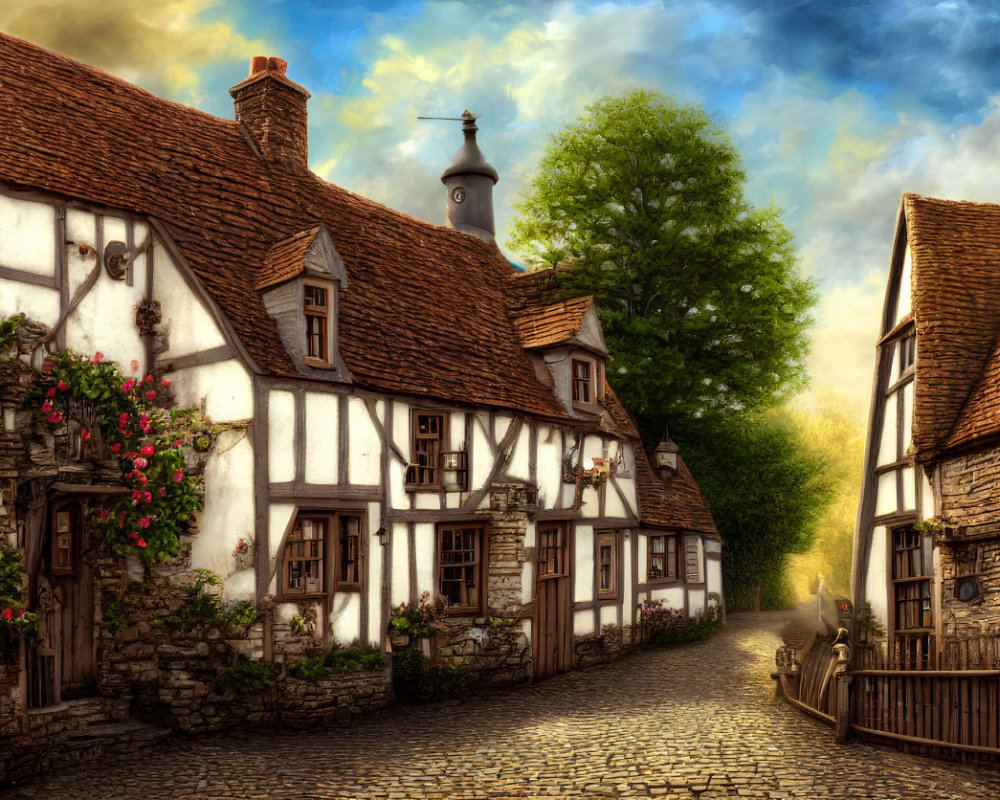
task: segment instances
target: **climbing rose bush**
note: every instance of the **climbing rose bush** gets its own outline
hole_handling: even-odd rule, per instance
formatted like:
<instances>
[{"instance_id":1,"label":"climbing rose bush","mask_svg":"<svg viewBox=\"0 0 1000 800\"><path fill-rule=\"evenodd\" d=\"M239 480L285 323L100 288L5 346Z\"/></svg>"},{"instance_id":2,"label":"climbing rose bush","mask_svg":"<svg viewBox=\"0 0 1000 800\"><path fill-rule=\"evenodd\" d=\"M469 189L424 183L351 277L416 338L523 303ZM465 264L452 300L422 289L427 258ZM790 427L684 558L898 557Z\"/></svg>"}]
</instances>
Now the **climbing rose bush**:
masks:
<instances>
[{"instance_id":1,"label":"climbing rose bush","mask_svg":"<svg viewBox=\"0 0 1000 800\"><path fill-rule=\"evenodd\" d=\"M148 376L142 379L124 378L115 364L104 360L101 352L90 358L65 351L47 359L26 403L36 411L36 420L45 425L57 426L72 418L81 425L81 438L88 443L98 436L108 454L117 459L128 495L110 498L91 512L91 524L105 535L111 549L119 555L136 554L148 563L163 562L180 554L179 536L194 513L203 507L203 488L199 479L185 470L184 445L196 425L193 410L167 411L154 403L169 382Z\"/></svg>"}]
</instances>

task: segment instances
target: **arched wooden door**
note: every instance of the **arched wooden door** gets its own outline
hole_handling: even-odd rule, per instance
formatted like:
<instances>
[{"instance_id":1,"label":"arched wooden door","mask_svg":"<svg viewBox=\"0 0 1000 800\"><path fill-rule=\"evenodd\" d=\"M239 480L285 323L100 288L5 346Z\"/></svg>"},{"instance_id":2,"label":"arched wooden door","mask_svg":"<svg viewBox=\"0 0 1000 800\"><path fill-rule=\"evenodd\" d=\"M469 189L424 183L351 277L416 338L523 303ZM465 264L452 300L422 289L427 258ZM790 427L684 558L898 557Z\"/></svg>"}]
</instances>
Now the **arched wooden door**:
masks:
<instances>
[{"instance_id":1,"label":"arched wooden door","mask_svg":"<svg viewBox=\"0 0 1000 800\"><path fill-rule=\"evenodd\" d=\"M572 551L570 545L569 524L565 522L541 522L537 529L538 553L533 632L533 679L538 680L572 669L573 659L571 570Z\"/></svg>"}]
</instances>

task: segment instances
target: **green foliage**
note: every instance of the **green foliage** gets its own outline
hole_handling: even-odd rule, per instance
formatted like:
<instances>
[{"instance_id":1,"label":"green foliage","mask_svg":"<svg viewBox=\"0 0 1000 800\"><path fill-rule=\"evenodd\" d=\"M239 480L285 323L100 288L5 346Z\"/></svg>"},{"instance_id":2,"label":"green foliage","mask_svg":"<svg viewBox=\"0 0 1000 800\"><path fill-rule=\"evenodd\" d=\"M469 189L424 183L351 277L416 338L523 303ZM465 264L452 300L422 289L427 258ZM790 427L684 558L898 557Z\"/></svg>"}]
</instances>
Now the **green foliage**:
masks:
<instances>
[{"instance_id":1,"label":"green foliage","mask_svg":"<svg viewBox=\"0 0 1000 800\"><path fill-rule=\"evenodd\" d=\"M396 695L401 699L418 702L429 702L453 698L464 698L468 692L467 682L464 675L457 669L452 667L431 666L418 643L415 642L393 655L393 684Z\"/></svg>"},{"instance_id":2,"label":"green foliage","mask_svg":"<svg viewBox=\"0 0 1000 800\"><path fill-rule=\"evenodd\" d=\"M825 462L807 451L788 419L773 412L761 415L739 417L706 430L703 436L686 443L685 455L697 479L724 541L722 555L728 608L748 608L759 585L763 607L777 607L792 600L783 581L789 554L808 552L834 488L825 473Z\"/></svg>"},{"instance_id":3,"label":"green foliage","mask_svg":"<svg viewBox=\"0 0 1000 800\"><path fill-rule=\"evenodd\" d=\"M362 647L333 648L327 652L323 658L323 664L329 669L336 672L342 672L383 669L385 662L384 653L377 647Z\"/></svg>"},{"instance_id":4,"label":"green foliage","mask_svg":"<svg viewBox=\"0 0 1000 800\"><path fill-rule=\"evenodd\" d=\"M376 647L356 647L338 648L331 648L325 655L311 659L292 662L288 667L288 674L295 678L312 682L329 679L332 673L341 673L376 670L384 667L384 654Z\"/></svg>"},{"instance_id":5,"label":"green foliage","mask_svg":"<svg viewBox=\"0 0 1000 800\"><path fill-rule=\"evenodd\" d=\"M690 643L702 640L721 629L722 624L717 612L713 609L701 617L665 627L658 631L651 642L658 645L671 646Z\"/></svg>"},{"instance_id":6,"label":"green foliage","mask_svg":"<svg viewBox=\"0 0 1000 800\"><path fill-rule=\"evenodd\" d=\"M314 629L314 623L305 621L300 615L296 615L291 618L289 623L292 633L297 636L302 636L311 635Z\"/></svg>"},{"instance_id":7,"label":"green foliage","mask_svg":"<svg viewBox=\"0 0 1000 800\"><path fill-rule=\"evenodd\" d=\"M186 588L182 603L175 613L166 618L165 622L170 627L186 631L196 626L214 626L227 633L238 626L247 627L260 617L257 608L251 601L240 601L226 611L216 588L222 584L222 580L208 569L197 569L193 575L190 583Z\"/></svg>"},{"instance_id":8,"label":"green foliage","mask_svg":"<svg viewBox=\"0 0 1000 800\"><path fill-rule=\"evenodd\" d=\"M411 639L425 638L435 636L437 632L434 626L440 615L438 611L429 601L429 593L425 591L418 605L402 604L397 608L393 610L389 623L389 632L396 635L408 635Z\"/></svg>"},{"instance_id":9,"label":"green foliage","mask_svg":"<svg viewBox=\"0 0 1000 800\"><path fill-rule=\"evenodd\" d=\"M0 320L0 358L9 358L16 355L15 347L18 339L17 334L18 329L25 319L25 314L19 314L8 318Z\"/></svg>"},{"instance_id":10,"label":"green foliage","mask_svg":"<svg viewBox=\"0 0 1000 800\"><path fill-rule=\"evenodd\" d=\"M511 243L535 268L572 264L559 281L565 296L594 295L611 359L606 377L649 441L657 441L667 421L679 430L690 420L770 407L805 383L808 315L817 298L813 284L797 274L793 244L775 208L755 209L743 197L744 172L738 154L723 131L698 106L680 105L655 91L640 89L615 97L605 97L587 108L587 114L553 138L517 207L521 214L511 227Z\"/></svg>"},{"instance_id":11,"label":"green foliage","mask_svg":"<svg viewBox=\"0 0 1000 800\"><path fill-rule=\"evenodd\" d=\"M289 676L301 680L312 682L317 682L322 680L326 680L329 676L329 671L323 663L321 658L316 658L312 659L295 661L289 664L287 670Z\"/></svg>"},{"instance_id":12,"label":"green foliage","mask_svg":"<svg viewBox=\"0 0 1000 800\"><path fill-rule=\"evenodd\" d=\"M98 433L119 461L123 484L131 491L129 496L111 499L91 517L95 528L103 531L112 551L120 555L137 554L147 563L164 562L182 553L179 538L194 513L203 507L203 491L200 481L186 471L183 445L195 422L192 412L168 412L154 405L157 397L169 383L165 380L158 383L150 376L142 380L124 379L114 363L104 361L100 352L90 359L65 351L49 358L25 403L35 412L36 423L57 427L74 418L81 426L81 437L90 440Z\"/></svg>"},{"instance_id":13,"label":"green foliage","mask_svg":"<svg viewBox=\"0 0 1000 800\"><path fill-rule=\"evenodd\" d=\"M944 529L942 524L933 518L928 518L918 523L913 526L914 530L925 535L940 535Z\"/></svg>"},{"instance_id":14,"label":"green foliage","mask_svg":"<svg viewBox=\"0 0 1000 800\"><path fill-rule=\"evenodd\" d=\"M849 398L825 395L808 406L792 410L789 415L803 445L810 454L823 461L825 478L832 484L832 498L816 527L816 538L807 553L790 556L787 577L798 602L815 597L820 575L825 588L837 596L851 596L850 583L854 528L861 487L866 425L863 404Z\"/></svg>"},{"instance_id":15,"label":"green foliage","mask_svg":"<svg viewBox=\"0 0 1000 800\"><path fill-rule=\"evenodd\" d=\"M0 552L0 635L4 641L14 637L35 637L38 632L38 620L35 614L25 610L26 602L27 576L23 568L23 560L19 551L13 548L2 548Z\"/></svg>"},{"instance_id":16,"label":"green foliage","mask_svg":"<svg viewBox=\"0 0 1000 800\"><path fill-rule=\"evenodd\" d=\"M278 676L280 672L280 666L272 662L258 661L244 661L224 673L215 682L215 690L220 693L231 692L240 695L259 693L276 685Z\"/></svg>"},{"instance_id":17,"label":"green foliage","mask_svg":"<svg viewBox=\"0 0 1000 800\"><path fill-rule=\"evenodd\" d=\"M126 625L119 597L113 592L109 590L103 590L101 596L101 626L112 634L116 633Z\"/></svg>"}]
</instances>

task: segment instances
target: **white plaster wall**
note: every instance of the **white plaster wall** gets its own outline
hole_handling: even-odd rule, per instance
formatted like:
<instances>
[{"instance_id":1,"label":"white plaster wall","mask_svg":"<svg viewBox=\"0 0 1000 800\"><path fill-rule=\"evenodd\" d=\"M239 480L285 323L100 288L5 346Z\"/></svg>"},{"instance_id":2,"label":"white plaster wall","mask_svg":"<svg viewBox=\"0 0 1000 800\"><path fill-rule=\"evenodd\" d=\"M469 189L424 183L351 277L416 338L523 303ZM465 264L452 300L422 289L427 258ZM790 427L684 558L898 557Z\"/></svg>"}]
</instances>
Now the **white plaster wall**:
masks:
<instances>
[{"instance_id":1,"label":"white plaster wall","mask_svg":"<svg viewBox=\"0 0 1000 800\"><path fill-rule=\"evenodd\" d=\"M903 266L901 272L896 315L894 324L898 324L900 320L910 312L912 308L911 301L911 288L912 260L909 246L907 244Z\"/></svg>"},{"instance_id":2,"label":"white plaster wall","mask_svg":"<svg viewBox=\"0 0 1000 800\"><path fill-rule=\"evenodd\" d=\"M916 509L916 476L913 467L907 467L902 470L902 475L904 502L903 509Z\"/></svg>"},{"instance_id":3,"label":"white plaster wall","mask_svg":"<svg viewBox=\"0 0 1000 800\"><path fill-rule=\"evenodd\" d=\"M416 589L418 596L425 590L430 591L433 598L437 593L436 589L437 583L435 567L436 529L434 523L417 523L415 531L416 549L417 585Z\"/></svg>"},{"instance_id":4,"label":"white plaster wall","mask_svg":"<svg viewBox=\"0 0 1000 800\"><path fill-rule=\"evenodd\" d=\"M704 589L692 588L688 592L689 615L692 617L702 615L705 613L707 601L707 594Z\"/></svg>"},{"instance_id":5,"label":"white plaster wall","mask_svg":"<svg viewBox=\"0 0 1000 800\"><path fill-rule=\"evenodd\" d=\"M307 392L305 396L305 418L306 432L304 438L306 451L305 466L305 479L307 483L324 484L336 484L338 479L337 471L338 451L338 397L334 394Z\"/></svg>"},{"instance_id":6,"label":"white plaster wall","mask_svg":"<svg viewBox=\"0 0 1000 800\"><path fill-rule=\"evenodd\" d=\"M684 597L685 589L683 584L678 584L667 587L659 588L655 588L650 591L650 598L654 601L661 600L664 608L676 610L682 610L684 607Z\"/></svg>"},{"instance_id":7,"label":"white plaster wall","mask_svg":"<svg viewBox=\"0 0 1000 800\"><path fill-rule=\"evenodd\" d=\"M436 492L413 492L415 508L423 510L437 510L441 508L440 495Z\"/></svg>"},{"instance_id":8,"label":"white plaster wall","mask_svg":"<svg viewBox=\"0 0 1000 800\"><path fill-rule=\"evenodd\" d=\"M721 598L722 588L722 573L721 562L711 559L707 563L706 571L708 592L713 593L718 593Z\"/></svg>"},{"instance_id":9,"label":"white plaster wall","mask_svg":"<svg viewBox=\"0 0 1000 800\"><path fill-rule=\"evenodd\" d=\"M600 625L603 629L603 625L617 624L618 612L617 606L603 606L600 608L599 617Z\"/></svg>"},{"instance_id":10,"label":"white plaster wall","mask_svg":"<svg viewBox=\"0 0 1000 800\"><path fill-rule=\"evenodd\" d=\"M885 409L882 427L878 457L878 466L891 463L897 460L896 449L896 424L897 414L896 410L897 394L894 392L885 399Z\"/></svg>"},{"instance_id":11,"label":"white plaster wall","mask_svg":"<svg viewBox=\"0 0 1000 800\"><path fill-rule=\"evenodd\" d=\"M562 463L561 438L558 430L550 426L540 426L538 438L537 473L539 488L538 504L540 509L549 509L557 507L561 485Z\"/></svg>"},{"instance_id":12,"label":"white plaster wall","mask_svg":"<svg viewBox=\"0 0 1000 800\"><path fill-rule=\"evenodd\" d=\"M451 450L458 450L465 449L467 445L465 441L465 424L466 412L454 411L449 414L448 441L446 449Z\"/></svg>"},{"instance_id":13,"label":"white plaster wall","mask_svg":"<svg viewBox=\"0 0 1000 800\"><path fill-rule=\"evenodd\" d=\"M388 478L389 492L388 503L391 508L402 509L409 508L409 494L404 490L405 480L405 466L394 455L389 457L388 466L388 470L389 474ZM356 480L352 473L352 481Z\"/></svg>"},{"instance_id":14,"label":"white plaster wall","mask_svg":"<svg viewBox=\"0 0 1000 800\"><path fill-rule=\"evenodd\" d=\"M0 317L9 317L22 312L33 319L51 326L59 318L60 302L58 290L21 283L0 277Z\"/></svg>"},{"instance_id":15,"label":"white plaster wall","mask_svg":"<svg viewBox=\"0 0 1000 800\"><path fill-rule=\"evenodd\" d=\"M187 368L170 373L165 376L171 381L171 388L176 406L181 408L190 407L198 408L213 422L229 422L252 419L253 415L253 389L250 374L240 361L232 359L224 362Z\"/></svg>"},{"instance_id":16,"label":"white plaster wall","mask_svg":"<svg viewBox=\"0 0 1000 800\"><path fill-rule=\"evenodd\" d=\"M412 458L411 427L411 407L407 403L395 400L392 404L393 414L393 421L391 433L393 443L407 459Z\"/></svg>"},{"instance_id":17,"label":"white plaster wall","mask_svg":"<svg viewBox=\"0 0 1000 800\"><path fill-rule=\"evenodd\" d=\"M349 473L351 484L379 484L381 480L381 441L377 430L370 417L364 402L361 398L351 397L348 402L348 427L350 434L349 457ZM379 400L376 404L376 414L380 420L384 420L384 402Z\"/></svg>"},{"instance_id":18,"label":"white plaster wall","mask_svg":"<svg viewBox=\"0 0 1000 800\"><path fill-rule=\"evenodd\" d=\"M41 275L53 275L56 257L55 244L55 206L13 198L0 194L0 265Z\"/></svg>"},{"instance_id":19,"label":"white plaster wall","mask_svg":"<svg viewBox=\"0 0 1000 800\"><path fill-rule=\"evenodd\" d=\"M246 430L240 431L224 431L218 436L205 468L204 479L207 488L204 507L199 517L199 531L192 544L191 559L193 567L209 569L221 577L228 578L237 566L232 554L240 538L249 543L254 540L255 523L253 485L253 447Z\"/></svg>"},{"instance_id":20,"label":"white plaster wall","mask_svg":"<svg viewBox=\"0 0 1000 800\"><path fill-rule=\"evenodd\" d=\"M272 390L269 394L268 407L268 455L269 461L268 476L269 482L286 482L295 480L295 395L290 391Z\"/></svg>"},{"instance_id":21,"label":"white plaster wall","mask_svg":"<svg viewBox=\"0 0 1000 800\"><path fill-rule=\"evenodd\" d=\"M522 481L528 481L530 474L529 458L530 450L530 424L524 423L520 429L507 472L509 476Z\"/></svg>"},{"instance_id":22,"label":"white plaster wall","mask_svg":"<svg viewBox=\"0 0 1000 800\"><path fill-rule=\"evenodd\" d=\"M489 420L486 414L476 414L477 418L472 427L472 441L473 451L470 455L470 489L474 490L484 485L494 462L489 443L484 432L488 428Z\"/></svg>"},{"instance_id":23,"label":"white plaster wall","mask_svg":"<svg viewBox=\"0 0 1000 800\"><path fill-rule=\"evenodd\" d=\"M921 469L919 474L922 484L921 503L922 507L918 512L918 516L923 520L936 516L937 512L934 501L934 497L931 483L925 472Z\"/></svg>"},{"instance_id":24,"label":"white plaster wall","mask_svg":"<svg viewBox=\"0 0 1000 800\"><path fill-rule=\"evenodd\" d=\"M507 432L513 418L512 416L504 414L497 414L494 418L493 438L497 443L501 442Z\"/></svg>"},{"instance_id":25,"label":"white plaster wall","mask_svg":"<svg viewBox=\"0 0 1000 800\"><path fill-rule=\"evenodd\" d=\"M903 387L902 394L904 406L903 415L904 422L903 451L904 455L908 451L912 443L912 429L913 409L914 389L915 383L912 382Z\"/></svg>"},{"instance_id":26,"label":"white plaster wall","mask_svg":"<svg viewBox=\"0 0 1000 800\"><path fill-rule=\"evenodd\" d=\"M627 512L626 509L614 487L610 485L610 480L604 487L605 499L605 515L615 517L625 516Z\"/></svg>"},{"instance_id":27,"label":"white plaster wall","mask_svg":"<svg viewBox=\"0 0 1000 800\"><path fill-rule=\"evenodd\" d=\"M876 516L891 513L897 510L896 481L896 471L890 471L879 476L877 484L877 497L875 511Z\"/></svg>"},{"instance_id":28,"label":"white plaster wall","mask_svg":"<svg viewBox=\"0 0 1000 800\"><path fill-rule=\"evenodd\" d=\"M589 610L585 611L578 611L573 614L573 625L574 635L585 635L593 633L593 613Z\"/></svg>"},{"instance_id":29,"label":"white plaster wall","mask_svg":"<svg viewBox=\"0 0 1000 800\"><path fill-rule=\"evenodd\" d=\"M632 560L631 555L637 535L633 532L626 531L623 535L621 549L623 583L620 593L625 612L623 618L627 622L629 618L629 610L635 607L635 601L633 588L635 584L632 568Z\"/></svg>"},{"instance_id":30,"label":"white plaster wall","mask_svg":"<svg viewBox=\"0 0 1000 800\"><path fill-rule=\"evenodd\" d=\"M200 299L190 288L166 249L157 244L153 251L154 266L153 295L160 303L162 319L160 328L167 332L167 348L160 358L177 357L226 345L226 339L214 318ZM144 267L137 271L144 272Z\"/></svg>"},{"instance_id":31,"label":"white plaster wall","mask_svg":"<svg viewBox=\"0 0 1000 800\"><path fill-rule=\"evenodd\" d=\"M66 227L66 240L71 243L67 248L71 257L78 256L79 244L84 243L96 247L96 217L92 212L81 209L67 208L65 221Z\"/></svg>"},{"instance_id":32,"label":"white plaster wall","mask_svg":"<svg viewBox=\"0 0 1000 800\"><path fill-rule=\"evenodd\" d=\"M410 601L409 590L409 554L407 525L403 523L395 523L391 527L392 545L391 570L391 605L395 607Z\"/></svg>"},{"instance_id":33,"label":"white plaster wall","mask_svg":"<svg viewBox=\"0 0 1000 800\"><path fill-rule=\"evenodd\" d=\"M224 580L223 589L223 597L226 602L256 601L256 577L254 569L250 567L234 573Z\"/></svg>"},{"instance_id":34,"label":"white plaster wall","mask_svg":"<svg viewBox=\"0 0 1000 800\"><path fill-rule=\"evenodd\" d=\"M575 530L574 575L574 601L586 602L593 600L594 567L593 556L594 545L593 527L577 525Z\"/></svg>"},{"instance_id":35,"label":"white plaster wall","mask_svg":"<svg viewBox=\"0 0 1000 800\"><path fill-rule=\"evenodd\" d=\"M381 642L385 632L382 628L380 595L382 583L382 564L383 556L382 545L378 536L373 533L369 539L369 545L366 576L369 599L368 608L368 622L369 640L373 642ZM371 510L368 518L377 520L378 516L372 516Z\"/></svg>"},{"instance_id":36,"label":"white plaster wall","mask_svg":"<svg viewBox=\"0 0 1000 800\"><path fill-rule=\"evenodd\" d=\"M521 603L526 604L532 601L534 597L535 570L535 566L531 561L527 561L522 564L522 577L521 575L522 586Z\"/></svg>"},{"instance_id":37,"label":"white plaster wall","mask_svg":"<svg viewBox=\"0 0 1000 800\"><path fill-rule=\"evenodd\" d=\"M286 532L289 527L296 509L295 504L285 504L271 503L269 509L268 529L270 565L274 566Z\"/></svg>"},{"instance_id":38,"label":"white plaster wall","mask_svg":"<svg viewBox=\"0 0 1000 800\"><path fill-rule=\"evenodd\" d=\"M330 627L334 643L339 644L348 644L360 640L361 630L360 624L361 614L361 596L359 592L340 592L334 594L331 605L330 614Z\"/></svg>"},{"instance_id":39,"label":"white plaster wall","mask_svg":"<svg viewBox=\"0 0 1000 800\"><path fill-rule=\"evenodd\" d=\"M865 589L865 597L871 605L875 617L884 625L888 619L887 612L888 608L887 583L888 568L887 559L887 530L885 526L876 526L873 531L871 548L868 554L868 570Z\"/></svg>"}]
</instances>

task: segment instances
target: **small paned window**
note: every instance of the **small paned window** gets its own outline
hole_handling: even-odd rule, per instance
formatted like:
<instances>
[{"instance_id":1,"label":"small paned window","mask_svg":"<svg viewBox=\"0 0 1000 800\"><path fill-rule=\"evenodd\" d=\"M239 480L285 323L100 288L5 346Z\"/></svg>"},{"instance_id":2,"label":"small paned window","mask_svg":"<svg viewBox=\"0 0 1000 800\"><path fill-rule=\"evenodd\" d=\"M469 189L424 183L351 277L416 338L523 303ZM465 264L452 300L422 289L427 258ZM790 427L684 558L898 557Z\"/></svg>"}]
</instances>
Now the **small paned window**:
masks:
<instances>
[{"instance_id":1,"label":"small paned window","mask_svg":"<svg viewBox=\"0 0 1000 800\"><path fill-rule=\"evenodd\" d=\"M899 372L900 376L913 366L915 359L915 345L916 341L914 333L911 333L901 339L899 345L900 351Z\"/></svg>"},{"instance_id":2,"label":"small paned window","mask_svg":"<svg viewBox=\"0 0 1000 800\"><path fill-rule=\"evenodd\" d=\"M325 593L324 568L328 519L299 516L285 544L283 594L288 595L315 596Z\"/></svg>"},{"instance_id":3,"label":"small paned window","mask_svg":"<svg viewBox=\"0 0 1000 800\"><path fill-rule=\"evenodd\" d=\"M685 559L685 581L688 583L700 583L704 581L703 568L703 544L701 536L688 534L684 536Z\"/></svg>"},{"instance_id":4,"label":"small paned window","mask_svg":"<svg viewBox=\"0 0 1000 800\"><path fill-rule=\"evenodd\" d=\"M361 517L343 514L339 518L339 528L337 585L338 589L358 588L360 581Z\"/></svg>"},{"instance_id":5,"label":"small paned window","mask_svg":"<svg viewBox=\"0 0 1000 800\"><path fill-rule=\"evenodd\" d=\"M617 597L617 542L615 533L601 533L596 536L598 580L598 595L600 599Z\"/></svg>"},{"instance_id":6,"label":"small paned window","mask_svg":"<svg viewBox=\"0 0 1000 800\"><path fill-rule=\"evenodd\" d=\"M328 330L329 308L329 292L327 288L305 284L304 309L306 328L306 356L328 362Z\"/></svg>"},{"instance_id":7,"label":"small paned window","mask_svg":"<svg viewBox=\"0 0 1000 800\"><path fill-rule=\"evenodd\" d=\"M406 476L406 483L424 486L438 486L441 482L441 462L442 444L445 438L446 419L444 415L419 412L414 412L412 421L413 439L413 468Z\"/></svg>"},{"instance_id":8,"label":"small paned window","mask_svg":"<svg viewBox=\"0 0 1000 800\"><path fill-rule=\"evenodd\" d=\"M76 573L76 554L78 546L79 530L78 521L79 517L77 504L73 503L69 505L58 508L53 515L53 527L51 539L51 575L71 575Z\"/></svg>"},{"instance_id":9,"label":"small paned window","mask_svg":"<svg viewBox=\"0 0 1000 800\"><path fill-rule=\"evenodd\" d=\"M592 365L588 362L584 361L572 360L572 397L574 402L579 403L589 403L593 402L592 370Z\"/></svg>"},{"instance_id":10,"label":"small paned window","mask_svg":"<svg viewBox=\"0 0 1000 800\"><path fill-rule=\"evenodd\" d=\"M564 523L548 523L539 525L538 530L538 573L540 578L568 575L565 527Z\"/></svg>"},{"instance_id":11,"label":"small paned window","mask_svg":"<svg viewBox=\"0 0 1000 800\"><path fill-rule=\"evenodd\" d=\"M445 601L448 612L478 613L482 610L483 562L484 526L451 525L438 527L438 582L439 594Z\"/></svg>"},{"instance_id":12,"label":"small paned window","mask_svg":"<svg viewBox=\"0 0 1000 800\"><path fill-rule=\"evenodd\" d=\"M648 545L647 578L650 580L677 579L677 541L676 536L659 535L659 536L648 536Z\"/></svg>"},{"instance_id":13,"label":"small paned window","mask_svg":"<svg viewBox=\"0 0 1000 800\"><path fill-rule=\"evenodd\" d=\"M933 566L929 538L911 528L892 529L892 587L894 618L894 634L900 655L909 663L920 664L925 662L933 645L933 629L932 584Z\"/></svg>"}]
</instances>

